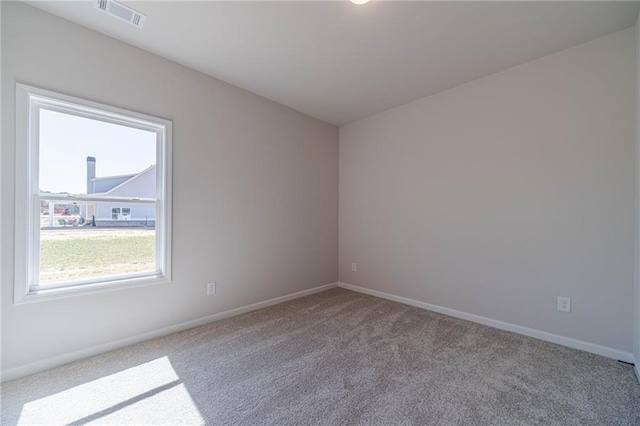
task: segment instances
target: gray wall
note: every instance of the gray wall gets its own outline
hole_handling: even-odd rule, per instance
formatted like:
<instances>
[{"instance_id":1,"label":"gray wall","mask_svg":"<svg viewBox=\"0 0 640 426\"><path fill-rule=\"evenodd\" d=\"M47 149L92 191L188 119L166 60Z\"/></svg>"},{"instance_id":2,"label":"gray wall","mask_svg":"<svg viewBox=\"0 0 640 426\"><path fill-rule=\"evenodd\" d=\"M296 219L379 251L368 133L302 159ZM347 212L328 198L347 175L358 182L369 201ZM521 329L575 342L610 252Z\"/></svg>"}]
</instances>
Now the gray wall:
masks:
<instances>
[{"instance_id":1,"label":"gray wall","mask_svg":"<svg viewBox=\"0 0 640 426\"><path fill-rule=\"evenodd\" d=\"M340 281L601 345L627 352L632 352L634 245L635 159L634 132L635 30L631 28L340 127ZM556 296L571 296L574 310L569 314L556 311ZM351 272L351 262L357 262L357 272Z\"/></svg>"},{"instance_id":2,"label":"gray wall","mask_svg":"<svg viewBox=\"0 0 640 426\"><path fill-rule=\"evenodd\" d=\"M633 337L634 345L633 352L637 371L640 379L640 14L635 28L636 34L636 108L635 112L636 128L636 250L635 252L636 272L634 283L634 324Z\"/></svg>"},{"instance_id":3,"label":"gray wall","mask_svg":"<svg viewBox=\"0 0 640 426\"><path fill-rule=\"evenodd\" d=\"M23 4L2 1L2 264L2 369L6 369L191 320L215 313L337 281L338 137L337 128L250 93ZM13 306L14 103L15 82L21 82L96 101L173 120L174 133L173 182L173 283L135 288ZM216 296L205 297L207 279L219 282Z\"/></svg>"}]
</instances>

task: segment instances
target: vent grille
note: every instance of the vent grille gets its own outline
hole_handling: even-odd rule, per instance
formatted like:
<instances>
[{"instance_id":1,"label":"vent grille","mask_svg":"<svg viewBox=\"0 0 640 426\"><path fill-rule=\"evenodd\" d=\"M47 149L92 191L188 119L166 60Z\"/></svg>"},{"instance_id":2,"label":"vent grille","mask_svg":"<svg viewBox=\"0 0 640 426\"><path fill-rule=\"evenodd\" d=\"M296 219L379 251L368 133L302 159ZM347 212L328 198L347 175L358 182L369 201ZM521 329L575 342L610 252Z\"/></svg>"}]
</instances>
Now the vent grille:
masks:
<instances>
[{"instance_id":1,"label":"vent grille","mask_svg":"<svg viewBox=\"0 0 640 426\"><path fill-rule=\"evenodd\" d=\"M143 26L147 16L125 5L114 0L95 0L96 9L101 11L126 22L139 28Z\"/></svg>"}]
</instances>

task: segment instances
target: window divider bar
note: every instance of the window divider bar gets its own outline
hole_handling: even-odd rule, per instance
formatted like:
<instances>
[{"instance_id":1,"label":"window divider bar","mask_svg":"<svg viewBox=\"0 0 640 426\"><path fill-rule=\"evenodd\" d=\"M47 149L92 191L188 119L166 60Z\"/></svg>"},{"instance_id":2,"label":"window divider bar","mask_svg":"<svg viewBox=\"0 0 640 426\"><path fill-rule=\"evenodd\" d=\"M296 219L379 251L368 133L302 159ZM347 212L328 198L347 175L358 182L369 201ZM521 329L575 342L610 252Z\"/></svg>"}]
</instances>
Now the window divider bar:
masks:
<instances>
[{"instance_id":1,"label":"window divider bar","mask_svg":"<svg viewBox=\"0 0 640 426\"><path fill-rule=\"evenodd\" d=\"M40 193L35 196L41 200L64 201L68 203L71 202L94 202L139 203L146 204L159 202L161 200L153 198L131 197L106 196L84 195L53 194L50 193Z\"/></svg>"}]
</instances>

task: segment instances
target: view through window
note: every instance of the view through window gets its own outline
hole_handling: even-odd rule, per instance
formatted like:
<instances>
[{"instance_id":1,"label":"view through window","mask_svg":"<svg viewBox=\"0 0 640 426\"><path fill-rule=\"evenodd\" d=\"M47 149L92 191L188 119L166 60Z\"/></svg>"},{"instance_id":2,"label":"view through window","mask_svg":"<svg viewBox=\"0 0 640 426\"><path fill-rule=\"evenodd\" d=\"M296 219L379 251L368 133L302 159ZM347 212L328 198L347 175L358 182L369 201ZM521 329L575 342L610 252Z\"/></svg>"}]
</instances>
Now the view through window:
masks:
<instances>
[{"instance_id":1,"label":"view through window","mask_svg":"<svg viewBox=\"0 0 640 426\"><path fill-rule=\"evenodd\" d=\"M116 197L157 198L156 165L156 133L148 131L44 109L40 111L39 134L39 183L41 195L40 214L40 283L44 284L156 270L155 257L156 235L156 202L121 203L115 206L113 201L78 202L72 200L46 200L47 194L68 195L91 195L97 197Z\"/></svg>"}]
</instances>

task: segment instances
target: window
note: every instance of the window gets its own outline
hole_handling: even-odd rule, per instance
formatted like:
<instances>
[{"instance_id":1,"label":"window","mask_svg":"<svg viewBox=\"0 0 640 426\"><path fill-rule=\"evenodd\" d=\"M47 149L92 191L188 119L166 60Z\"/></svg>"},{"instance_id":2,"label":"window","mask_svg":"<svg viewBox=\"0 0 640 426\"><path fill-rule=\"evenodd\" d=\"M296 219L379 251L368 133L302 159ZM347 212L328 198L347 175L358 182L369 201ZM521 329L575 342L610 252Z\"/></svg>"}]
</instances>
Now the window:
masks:
<instances>
[{"instance_id":1,"label":"window","mask_svg":"<svg viewBox=\"0 0 640 426\"><path fill-rule=\"evenodd\" d=\"M124 208L116 207L112 207L111 212L112 220L129 220L131 216L131 208L122 207ZM148 222L148 217L146 219Z\"/></svg>"},{"instance_id":2,"label":"window","mask_svg":"<svg viewBox=\"0 0 640 426\"><path fill-rule=\"evenodd\" d=\"M172 122L24 85L18 83L16 90L16 244L15 302L19 303L115 288L170 281L171 260L171 144Z\"/></svg>"}]
</instances>

